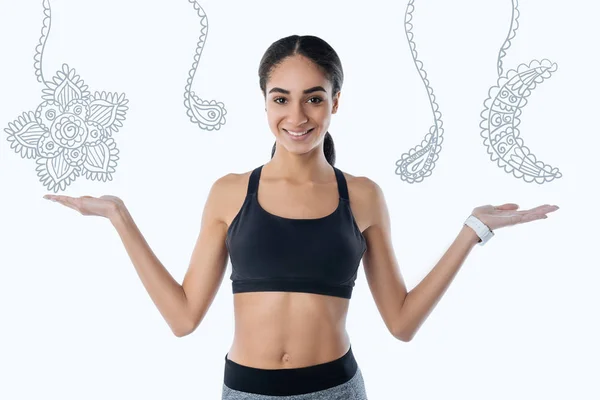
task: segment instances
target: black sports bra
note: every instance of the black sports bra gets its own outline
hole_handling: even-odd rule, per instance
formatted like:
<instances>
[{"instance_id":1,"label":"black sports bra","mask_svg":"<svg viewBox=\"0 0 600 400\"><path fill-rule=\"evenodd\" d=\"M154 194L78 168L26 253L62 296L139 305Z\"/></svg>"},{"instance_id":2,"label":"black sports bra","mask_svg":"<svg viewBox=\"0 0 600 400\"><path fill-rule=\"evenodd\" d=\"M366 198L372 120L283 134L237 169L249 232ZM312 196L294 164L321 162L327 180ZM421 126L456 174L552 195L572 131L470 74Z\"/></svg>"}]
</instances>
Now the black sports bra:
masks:
<instances>
[{"instance_id":1,"label":"black sports bra","mask_svg":"<svg viewBox=\"0 0 600 400\"><path fill-rule=\"evenodd\" d=\"M322 218L310 219L294 219L277 216L264 210L258 202L257 195L262 166L258 166L250 175L246 197L242 206L227 231L226 245L230 255L232 267L231 278L233 293L264 291L305 292L341 297L350 299L355 282L360 261L367 247L365 238L358 228L350 207L346 180L342 172L334 167L339 195L338 207L334 212Z\"/></svg>"}]
</instances>

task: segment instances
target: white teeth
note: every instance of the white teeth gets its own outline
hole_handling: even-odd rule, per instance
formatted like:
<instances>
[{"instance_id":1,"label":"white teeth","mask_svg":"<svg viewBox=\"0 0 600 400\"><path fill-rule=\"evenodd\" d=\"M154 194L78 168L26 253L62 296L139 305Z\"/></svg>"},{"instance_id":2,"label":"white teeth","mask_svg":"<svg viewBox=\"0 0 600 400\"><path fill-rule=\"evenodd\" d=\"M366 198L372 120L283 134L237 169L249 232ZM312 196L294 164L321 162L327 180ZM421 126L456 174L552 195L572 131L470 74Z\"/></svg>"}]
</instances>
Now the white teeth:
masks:
<instances>
[{"instance_id":1,"label":"white teeth","mask_svg":"<svg viewBox=\"0 0 600 400\"><path fill-rule=\"evenodd\" d=\"M288 131L286 130L288 133L294 136L301 136L307 133L310 129L309 130L302 132L298 132Z\"/></svg>"}]
</instances>

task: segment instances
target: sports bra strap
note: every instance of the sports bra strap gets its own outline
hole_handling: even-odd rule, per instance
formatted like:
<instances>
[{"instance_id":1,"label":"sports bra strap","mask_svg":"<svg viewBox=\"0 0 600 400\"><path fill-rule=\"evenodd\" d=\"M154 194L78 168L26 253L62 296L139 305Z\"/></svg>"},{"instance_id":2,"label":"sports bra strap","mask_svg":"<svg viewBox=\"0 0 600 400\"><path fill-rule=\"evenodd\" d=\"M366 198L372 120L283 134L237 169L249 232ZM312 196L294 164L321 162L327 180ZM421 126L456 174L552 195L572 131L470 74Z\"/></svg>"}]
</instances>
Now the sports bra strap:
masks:
<instances>
[{"instance_id":1,"label":"sports bra strap","mask_svg":"<svg viewBox=\"0 0 600 400\"><path fill-rule=\"evenodd\" d=\"M337 168L333 166L337 182L338 192L340 197L346 200L349 200L349 196L348 192L347 183L342 171ZM247 191L247 195L251 195L256 193L257 191L261 172L264 165L261 165L253 170L250 176Z\"/></svg>"},{"instance_id":2,"label":"sports bra strap","mask_svg":"<svg viewBox=\"0 0 600 400\"><path fill-rule=\"evenodd\" d=\"M250 176L247 191L247 195L251 195L256 193L258 188L260 173L262 169L263 165L261 165L253 170Z\"/></svg>"},{"instance_id":3,"label":"sports bra strap","mask_svg":"<svg viewBox=\"0 0 600 400\"><path fill-rule=\"evenodd\" d=\"M339 196L345 200L349 200L349 196L347 186L346 180L344 176L342 171L333 166L335 173L337 181Z\"/></svg>"}]
</instances>

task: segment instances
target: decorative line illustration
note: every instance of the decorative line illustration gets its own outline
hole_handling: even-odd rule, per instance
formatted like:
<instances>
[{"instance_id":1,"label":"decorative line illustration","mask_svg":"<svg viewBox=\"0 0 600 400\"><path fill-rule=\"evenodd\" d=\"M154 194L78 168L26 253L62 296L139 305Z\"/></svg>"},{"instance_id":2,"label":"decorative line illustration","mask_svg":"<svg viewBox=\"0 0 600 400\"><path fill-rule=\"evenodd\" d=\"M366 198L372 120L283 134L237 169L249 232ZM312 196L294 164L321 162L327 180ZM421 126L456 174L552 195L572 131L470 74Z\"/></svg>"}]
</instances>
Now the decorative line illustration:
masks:
<instances>
[{"instance_id":1,"label":"decorative line illustration","mask_svg":"<svg viewBox=\"0 0 600 400\"><path fill-rule=\"evenodd\" d=\"M396 161L396 174L400 175L402 180L412 183L418 183L424 180L424 178L430 176L441 151L441 145L443 141L443 130L442 126L441 113L438 111L439 107L435 100L435 96L427 78L427 74L423 68L423 63L417 59L417 55L416 44L413 39L414 36L412 32L413 26L411 22L413 17L414 5L414 0L409 0L405 14L405 30L407 38L411 51L413 60L426 88L433 116L434 122L421 144L411 149L408 153L404 153L399 160Z\"/></svg>"},{"instance_id":2,"label":"decorative line illustration","mask_svg":"<svg viewBox=\"0 0 600 400\"><path fill-rule=\"evenodd\" d=\"M43 185L55 192L63 190L82 174L88 179L105 181L111 179L118 160L118 150L111 135L121 127L128 107L124 94L97 92L92 96L84 82L66 63L49 82L44 79L42 69L43 52L51 24L51 13L49 1L43 0L44 16L41 40L36 49L34 68L38 81L46 86L42 91L42 102L35 111L25 112L5 128L11 148L23 158L36 159L37 165L36 171Z\"/></svg>"},{"instance_id":3,"label":"decorative line illustration","mask_svg":"<svg viewBox=\"0 0 600 400\"><path fill-rule=\"evenodd\" d=\"M201 32L193 62L185 88L184 99L184 104L187 109L187 114L192 122L198 124L201 129L209 130L219 130L226 121L225 119L226 111L223 103L214 100L208 101L200 99L191 89L192 84L205 43L207 34L208 26L207 16L197 0L188 0L194 7L197 11L197 13L201 20Z\"/></svg>"},{"instance_id":4,"label":"decorative line illustration","mask_svg":"<svg viewBox=\"0 0 600 400\"><path fill-rule=\"evenodd\" d=\"M42 67L43 53L45 46L49 33L51 25L51 12L49 3L46 1L43 2L44 12L44 16L42 30L42 34L40 38L40 42L36 48L36 53L34 57L34 67L36 75L38 82L43 83L45 82L43 75Z\"/></svg>"},{"instance_id":5,"label":"decorative line illustration","mask_svg":"<svg viewBox=\"0 0 600 400\"><path fill-rule=\"evenodd\" d=\"M519 118L523 108L527 103L527 98L539 83L550 77L552 73L557 70L557 64L545 59L538 61L534 60L528 64L520 64L516 70L510 70L503 76L502 60L511 44L510 40L514 37L518 28L518 0L512 0L513 9L511 23L508 36L499 53L497 65L498 77L497 84L488 91L488 97L484 103L485 108L480 115L483 119L480 124L483 142L492 161L497 161L497 165L508 173L512 173L517 178L522 178L527 182L543 183L551 181L562 176L558 169L538 160L523 143L518 126L521 122Z\"/></svg>"}]
</instances>

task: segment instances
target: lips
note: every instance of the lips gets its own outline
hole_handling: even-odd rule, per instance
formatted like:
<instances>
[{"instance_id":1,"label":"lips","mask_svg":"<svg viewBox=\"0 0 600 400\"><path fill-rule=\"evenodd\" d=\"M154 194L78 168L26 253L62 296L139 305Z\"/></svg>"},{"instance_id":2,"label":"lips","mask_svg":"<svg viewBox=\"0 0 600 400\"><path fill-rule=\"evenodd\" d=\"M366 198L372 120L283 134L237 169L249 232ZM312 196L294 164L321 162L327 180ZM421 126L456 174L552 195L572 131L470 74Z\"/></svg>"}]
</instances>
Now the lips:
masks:
<instances>
[{"instance_id":1,"label":"lips","mask_svg":"<svg viewBox=\"0 0 600 400\"><path fill-rule=\"evenodd\" d=\"M312 128L307 131L307 133L300 135L295 135L290 133L286 130L284 129L285 133L286 131L286 136L291 140L297 142L302 142L308 140L311 136L315 128Z\"/></svg>"},{"instance_id":2,"label":"lips","mask_svg":"<svg viewBox=\"0 0 600 400\"><path fill-rule=\"evenodd\" d=\"M287 132L288 133L292 134L296 134L299 132L290 131L285 129L283 130ZM314 129L315 128L310 128L307 130L302 131L300 132L304 132L308 133Z\"/></svg>"}]
</instances>

